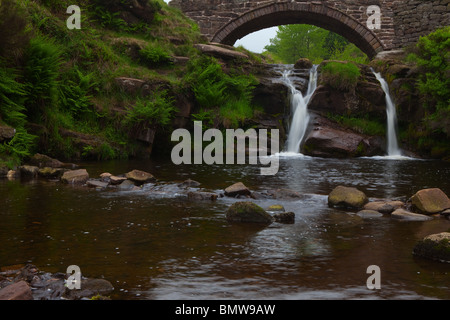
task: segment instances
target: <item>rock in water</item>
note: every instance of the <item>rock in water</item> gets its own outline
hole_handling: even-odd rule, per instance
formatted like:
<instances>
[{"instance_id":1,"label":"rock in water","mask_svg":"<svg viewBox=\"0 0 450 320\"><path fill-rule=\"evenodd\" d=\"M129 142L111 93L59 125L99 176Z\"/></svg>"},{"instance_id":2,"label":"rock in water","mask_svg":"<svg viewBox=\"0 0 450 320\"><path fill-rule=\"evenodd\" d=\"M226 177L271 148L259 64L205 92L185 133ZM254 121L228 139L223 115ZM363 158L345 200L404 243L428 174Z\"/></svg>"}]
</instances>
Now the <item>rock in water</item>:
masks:
<instances>
[{"instance_id":1,"label":"rock in water","mask_svg":"<svg viewBox=\"0 0 450 320\"><path fill-rule=\"evenodd\" d=\"M351 187L338 186L329 194L328 199L328 205L331 207L345 208L354 209L359 209L363 207L367 202L368 204L368 199L366 195L361 191L355 188Z\"/></svg>"},{"instance_id":2,"label":"rock in water","mask_svg":"<svg viewBox=\"0 0 450 320\"><path fill-rule=\"evenodd\" d=\"M22 281L17 282L10 285L0 290L0 300L33 300L32 293L31 289L27 282L22 280Z\"/></svg>"},{"instance_id":3,"label":"rock in water","mask_svg":"<svg viewBox=\"0 0 450 320\"><path fill-rule=\"evenodd\" d=\"M253 223L270 224L274 221L273 217L262 208L254 203L252 202L237 202L230 206L226 213L226 217L228 221L233 222Z\"/></svg>"},{"instance_id":4,"label":"rock in water","mask_svg":"<svg viewBox=\"0 0 450 320\"><path fill-rule=\"evenodd\" d=\"M89 175L86 169L81 169L77 170L71 170L67 171L62 175L61 180L63 183L74 184L82 184L86 183L89 178Z\"/></svg>"},{"instance_id":5,"label":"rock in water","mask_svg":"<svg viewBox=\"0 0 450 320\"><path fill-rule=\"evenodd\" d=\"M125 175L127 179L128 179L136 183L137 184L142 184L150 182L155 182L156 180L153 175L147 172L142 171L138 170L134 170L130 172L129 172Z\"/></svg>"},{"instance_id":6,"label":"rock in water","mask_svg":"<svg viewBox=\"0 0 450 320\"><path fill-rule=\"evenodd\" d=\"M445 262L450 262L450 232L442 232L444 233L435 234L427 236L416 244L413 250L414 255L429 259Z\"/></svg>"},{"instance_id":7,"label":"rock in water","mask_svg":"<svg viewBox=\"0 0 450 320\"><path fill-rule=\"evenodd\" d=\"M233 197L240 195L250 195L251 193L249 189L241 182L238 182L228 187L224 190L226 196Z\"/></svg>"},{"instance_id":8,"label":"rock in water","mask_svg":"<svg viewBox=\"0 0 450 320\"><path fill-rule=\"evenodd\" d=\"M426 215L414 213L408 211L404 209L400 208L391 213L391 217L395 219L411 221L427 221L432 219L432 217Z\"/></svg>"},{"instance_id":9,"label":"rock in water","mask_svg":"<svg viewBox=\"0 0 450 320\"><path fill-rule=\"evenodd\" d=\"M295 213L291 212L282 212L280 213L274 214L273 218L274 216L275 221L280 222L278 223L293 224L295 221Z\"/></svg>"},{"instance_id":10,"label":"rock in water","mask_svg":"<svg viewBox=\"0 0 450 320\"><path fill-rule=\"evenodd\" d=\"M450 200L446 194L442 190L438 188L434 188L430 189L424 189L419 191L414 195L412 196L411 201L414 209L421 213L426 214L433 214L438 213L450 208Z\"/></svg>"}]
</instances>

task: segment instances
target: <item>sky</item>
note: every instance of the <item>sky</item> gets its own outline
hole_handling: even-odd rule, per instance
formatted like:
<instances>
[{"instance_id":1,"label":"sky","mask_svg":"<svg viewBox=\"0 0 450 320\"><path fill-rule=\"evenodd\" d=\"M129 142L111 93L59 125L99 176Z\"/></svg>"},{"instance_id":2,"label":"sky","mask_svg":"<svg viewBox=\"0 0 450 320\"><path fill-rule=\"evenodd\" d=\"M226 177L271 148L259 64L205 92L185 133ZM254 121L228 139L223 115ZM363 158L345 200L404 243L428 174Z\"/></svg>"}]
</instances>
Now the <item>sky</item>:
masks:
<instances>
[{"instance_id":1,"label":"sky","mask_svg":"<svg viewBox=\"0 0 450 320\"><path fill-rule=\"evenodd\" d=\"M278 27L274 27L272 28L264 29L248 35L241 39L236 42L235 46L243 45L246 49L256 53L261 53L264 51L264 47L270 43L270 39L275 37ZM171 0L163 0L167 3Z\"/></svg>"}]
</instances>

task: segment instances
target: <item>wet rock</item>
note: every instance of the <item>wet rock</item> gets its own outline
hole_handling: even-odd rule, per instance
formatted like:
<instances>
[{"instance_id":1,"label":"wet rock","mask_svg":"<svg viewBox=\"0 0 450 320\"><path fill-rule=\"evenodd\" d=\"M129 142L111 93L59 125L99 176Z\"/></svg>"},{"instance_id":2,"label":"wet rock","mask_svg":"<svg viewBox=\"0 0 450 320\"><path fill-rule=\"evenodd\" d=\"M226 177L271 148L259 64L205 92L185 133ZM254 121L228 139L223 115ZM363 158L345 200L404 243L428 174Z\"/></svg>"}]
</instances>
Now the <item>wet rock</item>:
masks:
<instances>
[{"instance_id":1,"label":"wet rock","mask_svg":"<svg viewBox=\"0 0 450 320\"><path fill-rule=\"evenodd\" d=\"M35 166L25 165L24 166L20 166L19 169L20 174L22 177L31 178L35 178L37 177L39 172L39 168Z\"/></svg>"},{"instance_id":2,"label":"wet rock","mask_svg":"<svg viewBox=\"0 0 450 320\"><path fill-rule=\"evenodd\" d=\"M254 223L266 224L270 224L273 222L274 218L263 209L259 206L252 202L237 202L229 207L226 213L226 217L229 222Z\"/></svg>"},{"instance_id":3,"label":"wet rock","mask_svg":"<svg viewBox=\"0 0 450 320\"><path fill-rule=\"evenodd\" d=\"M200 186L200 183L196 181L189 179L186 180L178 185L181 188L198 187Z\"/></svg>"},{"instance_id":4,"label":"wet rock","mask_svg":"<svg viewBox=\"0 0 450 320\"><path fill-rule=\"evenodd\" d=\"M102 189L107 187L109 183L105 182L91 179L86 182L86 183L88 187L97 188Z\"/></svg>"},{"instance_id":5,"label":"wet rock","mask_svg":"<svg viewBox=\"0 0 450 320\"><path fill-rule=\"evenodd\" d=\"M231 47L228 49L222 46L210 44L196 44L193 46L202 52L202 53L213 56L217 58L226 60L235 59L248 59L249 57L245 54L241 52L235 50Z\"/></svg>"},{"instance_id":6,"label":"wet rock","mask_svg":"<svg viewBox=\"0 0 450 320\"><path fill-rule=\"evenodd\" d=\"M424 189L419 191L411 197L411 201L414 211L425 214L432 214L439 213L445 210L450 208L450 200L446 194L440 189L436 188L432 188L430 189Z\"/></svg>"},{"instance_id":7,"label":"wet rock","mask_svg":"<svg viewBox=\"0 0 450 320\"><path fill-rule=\"evenodd\" d=\"M310 156L330 158L345 158L365 155L364 149L368 148L368 143L363 135L335 128L317 126L314 130L312 130L305 140L304 149L304 153Z\"/></svg>"},{"instance_id":8,"label":"wet rock","mask_svg":"<svg viewBox=\"0 0 450 320\"><path fill-rule=\"evenodd\" d=\"M414 213L401 208L396 210L391 214L391 217L396 219L410 221L427 221L432 219L432 217L426 215Z\"/></svg>"},{"instance_id":9,"label":"wet rock","mask_svg":"<svg viewBox=\"0 0 450 320\"><path fill-rule=\"evenodd\" d=\"M119 185L128 179L126 177L114 176L110 176L110 184L113 185Z\"/></svg>"},{"instance_id":10,"label":"wet rock","mask_svg":"<svg viewBox=\"0 0 450 320\"><path fill-rule=\"evenodd\" d=\"M228 187L223 191L225 191L225 195L229 197L235 197L240 195L249 196L251 193L249 189L241 182L238 182Z\"/></svg>"},{"instance_id":11,"label":"wet rock","mask_svg":"<svg viewBox=\"0 0 450 320\"><path fill-rule=\"evenodd\" d=\"M267 210L268 211L280 211L284 212L285 210L284 206L282 205L272 205L268 207Z\"/></svg>"},{"instance_id":12,"label":"wet rock","mask_svg":"<svg viewBox=\"0 0 450 320\"><path fill-rule=\"evenodd\" d=\"M6 288L0 289L0 300L33 300L32 292L30 287L26 281L22 280L22 281L17 282L5 287Z\"/></svg>"},{"instance_id":13,"label":"wet rock","mask_svg":"<svg viewBox=\"0 0 450 320\"><path fill-rule=\"evenodd\" d=\"M189 200L199 201L210 200L208 201L213 201L217 200L218 196L217 194L209 192L189 192L187 195Z\"/></svg>"},{"instance_id":14,"label":"wet rock","mask_svg":"<svg viewBox=\"0 0 450 320\"><path fill-rule=\"evenodd\" d=\"M311 69L313 65L313 64L309 59L305 58L301 58L294 64L294 68L297 69Z\"/></svg>"},{"instance_id":15,"label":"wet rock","mask_svg":"<svg viewBox=\"0 0 450 320\"><path fill-rule=\"evenodd\" d=\"M114 289L114 288L110 282L104 279L81 279L81 289L77 290L71 290L67 289L63 296L64 298L72 300L78 300L84 298L91 298L98 295L107 295L111 293Z\"/></svg>"},{"instance_id":16,"label":"wet rock","mask_svg":"<svg viewBox=\"0 0 450 320\"><path fill-rule=\"evenodd\" d=\"M413 253L414 255L433 260L450 263L450 232L444 232L437 234L433 234L426 237L418 242L413 249Z\"/></svg>"},{"instance_id":17,"label":"wet rock","mask_svg":"<svg viewBox=\"0 0 450 320\"><path fill-rule=\"evenodd\" d=\"M328 205L331 207L344 208L355 209L359 209L363 207L368 201L367 196L361 191L357 189L352 187L338 186L329 194L328 199Z\"/></svg>"},{"instance_id":18,"label":"wet rock","mask_svg":"<svg viewBox=\"0 0 450 320\"><path fill-rule=\"evenodd\" d=\"M136 183L130 180L126 179L121 183L119 184L117 188L122 191L129 191L134 190L136 186L135 184Z\"/></svg>"},{"instance_id":19,"label":"wet rock","mask_svg":"<svg viewBox=\"0 0 450 320\"><path fill-rule=\"evenodd\" d=\"M16 134L16 130L13 128L8 126L2 125L0 125L0 142L1 142L12 139L15 135Z\"/></svg>"},{"instance_id":20,"label":"wet rock","mask_svg":"<svg viewBox=\"0 0 450 320\"><path fill-rule=\"evenodd\" d=\"M268 191L268 193L272 198L282 200L289 200L302 199L306 196L294 190L286 189L278 189L274 190Z\"/></svg>"},{"instance_id":21,"label":"wet rock","mask_svg":"<svg viewBox=\"0 0 450 320\"><path fill-rule=\"evenodd\" d=\"M358 212L357 211L357 215L364 219L368 219L375 218L383 217L383 214L378 211L373 210L369 210L365 209Z\"/></svg>"},{"instance_id":22,"label":"wet rock","mask_svg":"<svg viewBox=\"0 0 450 320\"><path fill-rule=\"evenodd\" d=\"M39 169L38 174L41 177L47 179L60 179L64 173L65 171L66 173L67 169L61 168L44 167Z\"/></svg>"},{"instance_id":23,"label":"wet rock","mask_svg":"<svg viewBox=\"0 0 450 320\"><path fill-rule=\"evenodd\" d=\"M289 224L293 224L295 221L295 213L291 212L283 212L275 214L273 216L276 222Z\"/></svg>"},{"instance_id":24,"label":"wet rock","mask_svg":"<svg viewBox=\"0 0 450 320\"><path fill-rule=\"evenodd\" d=\"M29 161L28 162L29 165L38 166L36 167L43 168L47 167L52 168L65 168L74 169L78 167L77 165L70 163L64 163L56 159L49 157L49 156L37 153L37 154L33 155Z\"/></svg>"},{"instance_id":25,"label":"wet rock","mask_svg":"<svg viewBox=\"0 0 450 320\"><path fill-rule=\"evenodd\" d=\"M139 185L150 182L154 182L156 181L155 177L151 174L147 172L139 170L133 170L133 171L126 173L125 177L129 180L133 181L134 182Z\"/></svg>"},{"instance_id":26,"label":"wet rock","mask_svg":"<svg viewBox=\"0 0 450 320\"><path fill-rule=\"evenodd\" d=\"M81 169L77 170L71 170L67 171L62 175L61 180L63 183L72 184L76 185L85 184L89 178L89 175L86 169Z\"/></svg>"},{"instance_id":27,"label":"wet rock","mask_svg":"<svg viewBox=\"0 0 450 320\"><path fill-rule=\"evenodd\" d=\"M111 179L110 179L112 175L113 174L109 173L105 172L105 173L100 174L100 180L104 182L108 182L109 183Z\"/></svg>"},{"instance_id":28,"label":"wet rock","mask_svg":"<svg viewBox=\"0 0 450 320\"><path fill-rule=\"evenodd\" d=\"M20 178L20 172L19 172L15 170L9 170L6 176L9 180L12 180Z\"/></svg>"},{"instance_id":29,"label":"wet rock","mask_svg":"<svg viewBox=\"0 0 450 320\"><path fill-rule=\"evenodd\" d=\"M405 205L405 203L401 201L373 201L375 202L370 202L365 205L364 204L364 209L367 210L372 210L377 211L384 214L389 214Z\"/></svg>"},{"instance_id":30,"label":"wet rock","mask_svg":"<svg viewBox=\"0 0 450 320\"><path fill-rule=\"evenodd\" d=\"M450 209L446 209L448 210L444 210L441 214L443 216L447 218L447 220L450 216Z\"/></svg>"}]
</instances>

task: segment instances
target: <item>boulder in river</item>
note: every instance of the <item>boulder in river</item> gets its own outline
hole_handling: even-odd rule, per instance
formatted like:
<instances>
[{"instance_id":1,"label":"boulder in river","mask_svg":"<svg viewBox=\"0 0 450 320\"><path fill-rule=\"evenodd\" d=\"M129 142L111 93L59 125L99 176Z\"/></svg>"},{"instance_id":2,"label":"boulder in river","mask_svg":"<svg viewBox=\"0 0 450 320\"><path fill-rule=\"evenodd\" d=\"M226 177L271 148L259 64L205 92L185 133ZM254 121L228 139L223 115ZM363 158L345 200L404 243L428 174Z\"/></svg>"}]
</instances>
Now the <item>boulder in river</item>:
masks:
<instances>
[{"instance_id":1,"label":"boulder in river","mask_svg":"<svg viewBox=\"0 0 450 320\"><path fill-rule=\"evenodd\" d=\"M368 199L365 193L353 187L338 186L329 194L328 199L328 205L331 207L343 208L354 209L359 209L363 207L368 201Z\"/></svg>"},{"instance_id":2,"label":"boulder in river","mask_svg":"<svg viewBox=\"0 0 450 320\"><path fill-rule=\"evenodd\" d=\"M137 184L142 184L150 182L154 182L156 181L155 177L151 174L147 172L139 170L133 170L133 171L126 173L125 177L130 180L131 180Z\"/></svg>"},{"instance_id":3,"label":"boulder in river","mask_svg":"<svg viewBox=\"0 0 450 320\"><path fill-rule=\"evenodd\" d=\"M35 178L38 176L39 168L36 166L24 165L19 167L19 171L21 176L23 177L30 178Z\"/></svg>"},{"instance_id":4,"label":"boulder in river","mask_svg":"<svg viewBox=\"0 0 450 320\"><path fill-rule=\"evenodd\" d=\"M71 170L67 171L62 175L61 180L63 183L74 184L84 184L89 179L89 175L86 169L79 169L77 170Z\"/></svg>"},{"instance_id":5,"label":"boulder in river","mask_svg":"<svg viewBox=\"0 0 450 320\"><path fill-rule=\"evenodd\" d=\"M226 213L226 217L229 222L255 223L266 224L270 224L273 222L274 218L261 207L252 202L237 202L229 207Z\"/></svg>"},{"instance_id":6,"label":"boulder in river","mask_svg":"<svg viewBox=\"0 0 450 320\"><path fill-rule=\"evenodd\" d=\"M188 193L188 199L198 201L208 200L213 201L217 200L218 196L217 194L209 192L204 192L196 191L194 192L192 191Z\"/></svg>"},{"instance_id":7,"label":"boulder in river","mask_svg":"<svg viewBox=\"0 0 450 320\"><path fill-rule=\"evenodd\" d=\"M248 196L246 195L251 195L251 193L250 191L242 182L238 182L228 187L223 191L225 191L225 195L231 197L235 197L241 195Z\"/></svg>"},{"instance_id":8,"label":"boulder in river","mask_svg":"<svg viewBox=\"0 0 450 320\"><path fill-rule=\"evenodd\" d=\"M426 237L418 242L413 249L413 253L414 255L433 260L450 263L450 232L444 232L437 234L433 234Z\"/></svg>"},{"instance_id":9,"label":"boulder in river","mask_svg":"<svg viewBox=\"0 0 450 320\"><path fill-rule=\"evenodd\" d=\"M432 219L432 217L426 215L414 213L401 208L396 210L391 214L391 217L396 219L410 221L427 221Z\"/></svg>"},{"instance_id":10,"label":"boulder in river","mask_svg":"<svg viewBox=\"0 0 450 320\"><path fill-rule=\"evenodd\" d=\"M276 222L289 224L293 224L295 221L295 213L293 212L280 212L273 215L273 216Z\"/></svg>"},{"instance_id":11,"label":"boulder in river","mask_svg":"<svg viewBox=\"0 0 450 320\"><path fill-rule=\"evenodd\" d=\"M98 295L103 296L110 294L114 289L114 288L110 282L104 279L81 279L81 290L69 290L68 287L63 295L65 299L75 300L79 300L83 298L91 298Z\"/></svg>"},{"instance_id":12,"label":"boulder in river","mask_svg":"<svg viewBox=\"0 0 450 320\"><path fill-rule=\"evenodd\" d=\"M413 210L424 214L434 214L439 213L445 210L450 208L450 200L446 194L442 190L438 188L433 188L429 189L424 189L419 191L411 197L411 201L413 208Z\"/></svg>"},{"instance_id":13,"label":"boulder in river","mask_svg":"<svg viewBox=\"0 0 450 320\"><path fill-rule=\"evenodd\" d=\"M17 282L5 287L2 289L0 289L0 300L33 300L32 292L30 287L26 281L22 280L18 282Z\"/></svg>"},{"instance_id":14,"label":"boulder in river","mask_svg":"<svg viewBox=\"0 0 450 320\"><path fill-rule=\"evenodd\" d=\"M365 210L373 210L379 212L383 214L390 214L396 210L404 206L404 202L400 201L372 201L363 206Z\"/></svg>"}]
</instances>

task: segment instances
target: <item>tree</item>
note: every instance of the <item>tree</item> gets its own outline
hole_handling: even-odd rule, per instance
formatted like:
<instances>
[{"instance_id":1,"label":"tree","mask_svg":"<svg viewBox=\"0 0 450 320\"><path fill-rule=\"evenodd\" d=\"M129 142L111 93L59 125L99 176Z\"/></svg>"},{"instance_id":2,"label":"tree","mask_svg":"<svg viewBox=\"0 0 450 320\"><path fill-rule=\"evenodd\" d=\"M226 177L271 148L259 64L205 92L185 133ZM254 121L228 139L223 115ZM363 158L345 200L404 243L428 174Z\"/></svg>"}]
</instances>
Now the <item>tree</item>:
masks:
<instances>
[{"instance_id":1,"label":"tree","mask_svg":"<svg viewBox=\"0 0 450 320\"><path fill-rule=\"evenodd\" d=\"M365 54L346 39L337 34L315 26L302 24L303 25L292 25L280 26L275 38L271 39L269 45L264 48L269 52L273 54L285 63L292 64L301 58L307 58L316 63L318 63L325 59L347 58L353 61L353 57L359 60L356 62L363 62L360 60L365 60Z\"/></svg>"}]
</instances>

